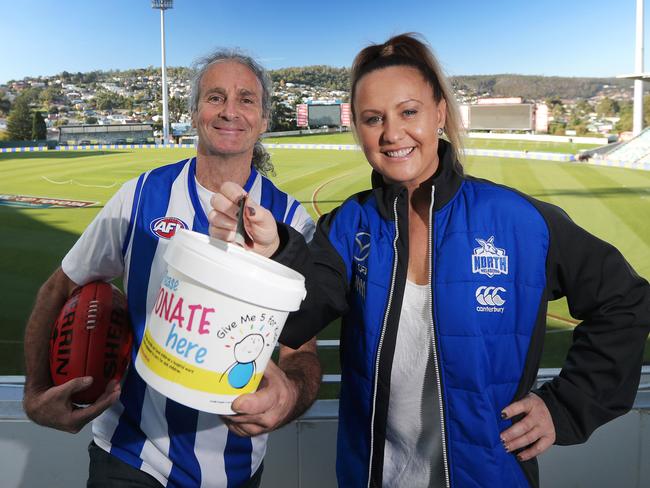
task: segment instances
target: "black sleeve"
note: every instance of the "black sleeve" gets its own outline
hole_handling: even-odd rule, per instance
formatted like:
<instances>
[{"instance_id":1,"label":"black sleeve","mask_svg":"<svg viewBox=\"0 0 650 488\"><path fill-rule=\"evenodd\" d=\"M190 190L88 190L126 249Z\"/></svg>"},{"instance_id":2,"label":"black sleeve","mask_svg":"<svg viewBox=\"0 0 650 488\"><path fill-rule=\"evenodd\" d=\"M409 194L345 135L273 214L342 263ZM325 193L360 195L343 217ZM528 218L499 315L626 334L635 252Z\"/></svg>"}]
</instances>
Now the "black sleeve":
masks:
<instances>
[{"instance_id":1,"label":"black sleeve","mask_svg":"<svg viewBox=\"0 0 650 488\"><path fill-rule=\"evenodd\" d=\"M342 258L332 245L329 239L329 232L331 224L336 215L335 211L320 218L318 222L314 236L308 247L300 249L296 247L290 248L288 244L274 259L288 265L305 275L306 297L298 311L289 314L279 340L283 344L295 349L299 347L313 337L333 320L347 312L347 302L348 284L346 267Z\"/></svg>"},{"instance_id":2,"label":"black sleeve","mask_svg":"<svg viewBox=\"0 0 650 488\"><path fill-rule=\"evenodd\" d=\"M638 276L616 248L590 234L578 226L560 209L552 205L535 202L549 224L550 242L547 264L547 297L550 301L566 295L571 315L581 321L573 332L573 342L559 376L535 391L545 402L552 416L557 436L556 444L566 445L584 442L597 427L627 412L632 407L638 387L645 343L650 329L650 288L647 281Z\"/></svg>"},{"instance_id":3,"label":"black sleeve","mask_svg":"<svg viewBox=\"0 0 650 488\"><path fill-rule=\"evenodd\" d=\"M278 233L280 240L280 244L277 251L270 257L275 261L286 266L291 268L305 276L310 266L310 260L306 242L303 235L292 227L284 223L276 222Z\"/></svg>"}]
</instances>

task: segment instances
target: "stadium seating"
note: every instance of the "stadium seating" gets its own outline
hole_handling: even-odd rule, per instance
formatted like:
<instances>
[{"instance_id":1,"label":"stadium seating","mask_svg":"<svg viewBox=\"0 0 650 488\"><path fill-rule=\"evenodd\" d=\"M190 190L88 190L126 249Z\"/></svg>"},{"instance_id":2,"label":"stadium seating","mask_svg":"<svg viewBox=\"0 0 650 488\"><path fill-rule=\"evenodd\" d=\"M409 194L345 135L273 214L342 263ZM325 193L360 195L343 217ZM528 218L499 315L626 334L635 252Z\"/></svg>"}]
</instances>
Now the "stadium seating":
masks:
<instances>
[{"instance_id":1,"label":"stadium seating","mask_svg":"<svg viewBox=\"0 0 650 488\"><path fill-rule=\"evenodd\" d=\"M636 166L641 167L646 166L650 161L650 128L647 128L638 135L626 143L622 144L609 153L603 156L603 159L613 163L625 163L627 167L632 167Z\"/></svg>"}]
</instances>

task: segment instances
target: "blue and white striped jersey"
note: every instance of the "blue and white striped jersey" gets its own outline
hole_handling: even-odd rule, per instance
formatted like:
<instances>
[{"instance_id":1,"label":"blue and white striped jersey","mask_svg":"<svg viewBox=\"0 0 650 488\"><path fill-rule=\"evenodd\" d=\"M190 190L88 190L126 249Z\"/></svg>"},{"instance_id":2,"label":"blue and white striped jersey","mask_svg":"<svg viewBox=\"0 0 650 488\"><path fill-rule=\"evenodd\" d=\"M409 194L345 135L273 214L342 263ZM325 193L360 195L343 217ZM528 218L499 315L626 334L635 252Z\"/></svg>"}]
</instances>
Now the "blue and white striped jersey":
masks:
<instances>
[{"instance_id":1,"label":"blue and white striped jersey","mask_svg":"<svg viewBox=\"0 0 650 488\"><path fill-rule=\"evenodd\" d=\"M97 279L110 280L122 275L134 332L133 361L143 336L146 317L154 303L156 293L166 270L163 255L170 238L179 226L207 234L210 192L199 185L195 177L196 158L152 170L125 184L106 205L62 261L62 269L76 284L83 284ZM93 422L93 435L97 445L126 462L150 474L167 487L235 487L248 480L261 464L265 453L267 436L243 438L229 432L218 415L197 411L168 399L148 386L131 367L124 382L120 399ZM253 199L272 212L276 220L289 224L310 240L314 231L314 222L297 200L276 188L271 181L253 170L244 188Z\"/></svg>"}]
</instances>

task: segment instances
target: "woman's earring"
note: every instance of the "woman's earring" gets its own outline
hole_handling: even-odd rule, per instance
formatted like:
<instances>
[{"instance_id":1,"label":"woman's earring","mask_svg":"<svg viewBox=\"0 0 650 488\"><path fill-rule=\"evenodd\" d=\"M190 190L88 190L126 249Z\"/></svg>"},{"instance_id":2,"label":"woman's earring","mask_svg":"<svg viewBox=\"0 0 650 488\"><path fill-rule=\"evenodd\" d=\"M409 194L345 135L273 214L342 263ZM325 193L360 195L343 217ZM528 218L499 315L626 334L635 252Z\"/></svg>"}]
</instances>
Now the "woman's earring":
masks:
<instances>
[{"instance_id":1,"label":"woman's earring","mask_svg":"<svg viewBox=\"0 0 650 488\"><path fill-rule=\"evenodd\" d=\"M437 129L437 133L438 137L442 137L444 133L444 131L442 127L440 127Z\"/></svg>"}]
</instances>

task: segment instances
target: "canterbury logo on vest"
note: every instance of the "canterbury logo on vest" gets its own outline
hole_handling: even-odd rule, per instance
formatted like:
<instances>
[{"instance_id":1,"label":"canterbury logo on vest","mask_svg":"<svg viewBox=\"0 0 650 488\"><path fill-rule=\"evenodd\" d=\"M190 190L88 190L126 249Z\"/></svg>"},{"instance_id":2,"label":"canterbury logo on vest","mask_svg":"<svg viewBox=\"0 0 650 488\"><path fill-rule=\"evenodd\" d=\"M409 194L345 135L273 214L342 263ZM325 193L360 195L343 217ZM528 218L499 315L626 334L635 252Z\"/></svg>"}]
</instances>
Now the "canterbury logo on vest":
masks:
<instances>
[{"instance_id":1,"label":"canterbury logo on vest","mask_svg":"<svg viewBox=\"0 0 650 488\"><path fill-rule=\"evenodd\" d=\"M476 289L475 295L477 302L481 305L476 307L476 311L481 312L492 312L503 313L505 308L501 305L505 305L506 300L499 295L499 293L506 293L506 289L502 287L485 286L481 286Z\"/></svg>"},{"instance_id":2,"label":"canterbury logo on vest","mask_svg":"<svg viewBox=\"0 0 650 488\"><path fill-rule=\"evenodd\" d=\"M150 223L150 230L157 237L165 239L170 239L175 233L178 228L184 229L188 229L188 226L180 218L164 216L166 217L161 217L154 220Z\"/></svg>"},{"instance_id":3,"label":"canterbury logo on vest","mask_svg":"<svg viewBox=\"0 0 650 488\"><path fill-rule=\"evenodd\" d=\"M494 236L486 240L477 238L476 241L481 247L474 248L472 258L472 273L477 273L485 275L491 278L496 275L504 274L508 275L508 257L504 249L495 247L494 242Z\"/></svg>"}]
</instances>

